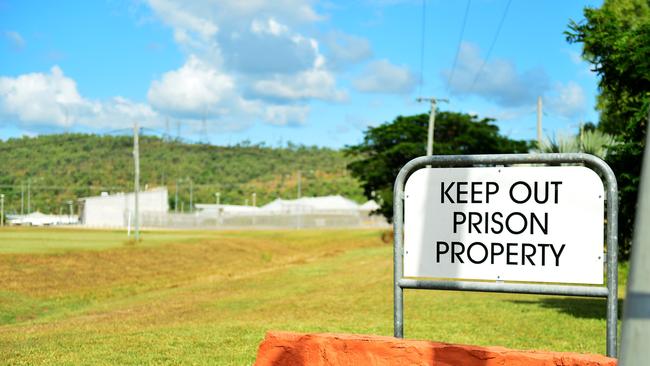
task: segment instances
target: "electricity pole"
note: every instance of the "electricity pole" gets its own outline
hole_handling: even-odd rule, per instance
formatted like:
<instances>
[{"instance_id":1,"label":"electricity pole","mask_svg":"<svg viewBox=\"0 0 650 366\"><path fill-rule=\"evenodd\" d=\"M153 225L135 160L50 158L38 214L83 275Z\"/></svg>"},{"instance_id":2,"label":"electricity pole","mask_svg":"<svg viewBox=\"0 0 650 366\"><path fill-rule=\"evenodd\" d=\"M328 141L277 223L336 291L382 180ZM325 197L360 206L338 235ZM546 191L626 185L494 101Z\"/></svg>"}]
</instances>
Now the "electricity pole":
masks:
<instances>
[{"instance_id":1,"label":"electricity pole","mask_svg":"<svg viewBox=\"0 0 650 366\"><path fill-rule=\"evenodd\" d=\"M650 283L647 279L650 275L650 228L648 224L650 209L650 151L646 148L641 171L635 228L627 286L626 297L624 305L622 328L621 334L622 338L619 362L622 366L641 365L646 364L650 355L650 349L646 341L650 335L649 311L650 307ZM646 135L646 147L650 139L650 135Z\"/></svg>"},{"instance_id":2,"label":"electricity pole","mask_svg":"<svg viewBox=\"0 0 650 366\"><path fill-rule=\"evenodd\" d=\"M5 195L4 194L0 194L0 226L4 226L4 199Z\"/></svg>"},{"instance_id":3,"label":"electricity pole","mask_svg":"<svg viewBox=\"0 0 650 366\"><path fill-rule=\"evenodd\" d=\"M189 203L189 207L190 213L193 213L193 207L194 209L193 202L193 183L191 179L190 182L190 195L189 199L190 199Z\"/></svg>"},{"instance_id":4,"label":"electricity pole","mask_svg":"<svg viewBox=\"0 0 650 366\"><path fill-rule=\"evenodd\" d=\"M24 214L24 183L25 182L21 183L21 216L25 215Z\"/></svg>"},{"instance_id":5,"label":"electricity pole","mask_svg":"<svg viewBox=\"0 0 650 366\"><path fill-rule=\"evenodd\" d=\"M542 144L542 97L538 95L537 104L537 140L538 148L541 148Z\"/></svg>"},{"instance_id":6,"label":"electricity pole","mask_svg":"<svg viewBox=\"0 0 650 366\"><path fill-rule=\"evenodd\" d=\"M450 101L447 99L430 97L432 98L420 98L422 97L416 99L417 102L430 102L431 108L429 118L428 132L427 141L427 156L433 155L434 129L435 122L436 106L438 102L448 102Z\"/></svg>"},{"instance_id":7,"label":"electricity pole","mask_svg":"<svg viewBox=\"0 0 650 366\"><path fill-rule=\"evenodd\" d=\"M298 170L297 175L297 198L300 199L301 197L301 172L302 171Z\"/></svg>"},{"instance_id":8,"label":"electricity pole","mask_svg":"<svg viewBox=\"0 0 650 366\"><path fill-rule=\"evenodd\" d=\"M31 178L28 178L27 191L27 214L30 214L31 212Z\"/></svg>"},{"instance_id":9,"label":"electricity pole","mask_svg":"<svg viewBox=\"0 0 650 366\"><path fill-rule=\"evenodd\" d=\"M252 193L252 204L255 208L256 206L256 193L254 193L256 192Z\"/></svg>"},{"instance_id":10,"label":"electricity pole","mask_svg":"<svg viewBox=\"0 0 650 366\"><path fill-rule=\"evenodd\" d=\"M179 212L178 207L178 179L176 179L175 186L175 198L174 209L175 213L177 213Z\"/></svg>"},{"instance_id":11,"label":"electricity pole","mask_svg":"<svg viewBox=\"0 0 650 366\"><path fill-rule=\"evenodd\" d=\"M216 192L218 193L215 193L216 200L216 204L217 206L220 205L220 192Z\"/></svg>"},{"instance_id":12,"label":"electricity pole","mask_svg":"<svg viewBox=\"0 0 650 366\"><path fill-rule=\"evenodd\" d=\"M133 152L134 158L135 177L134 188L134 207L135 215L134 213L135 241L139 242L140 238L139 205L139 180L140 176L139 153L139 129L138 124L136 121L134 124L134 148Z\"/></svg>"}]
</instances>

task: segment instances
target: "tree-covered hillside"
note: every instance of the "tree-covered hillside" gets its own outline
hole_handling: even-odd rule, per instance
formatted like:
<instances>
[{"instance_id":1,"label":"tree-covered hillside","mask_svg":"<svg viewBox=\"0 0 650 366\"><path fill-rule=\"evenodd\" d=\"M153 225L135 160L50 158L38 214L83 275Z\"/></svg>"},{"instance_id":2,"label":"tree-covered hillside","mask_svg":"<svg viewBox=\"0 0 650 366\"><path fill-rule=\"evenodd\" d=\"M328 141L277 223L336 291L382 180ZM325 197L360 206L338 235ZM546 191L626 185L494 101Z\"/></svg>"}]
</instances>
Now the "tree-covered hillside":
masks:
<instances>
[{"instance_id":1,"label":"tree-covered hillside","mask_svg":"<svg viewBox=\"0 0 650 366\"><path fill-rule=\"evenodd\" d=\"M352 160L341 152L332 149L291 145L281 148L273 148L260 145L243 144L227 147L169 141L157 137L143 136L140 138L141 188L165 186L169 189L170 206L173 210L175 191L178 184L179 206L188 212L191 188L194 203L215 203L215 193L219 192L222 204L237 204L252 203L252 194L256 193L257 206L277 198L296 198L298 190L298 177L300 173L302 196L340 194L359 201L364 201L359 182L351 177L345 167ZM59 134L0 141L0 192L5 195L5 211L20 213L22 190L24 212L33 211L52 212L67 211L67 201L87 196L97 195L104 191L113 192L133 191L133 140L131 136L107 136L72 134Z\"/></svg>"}]
</instances>

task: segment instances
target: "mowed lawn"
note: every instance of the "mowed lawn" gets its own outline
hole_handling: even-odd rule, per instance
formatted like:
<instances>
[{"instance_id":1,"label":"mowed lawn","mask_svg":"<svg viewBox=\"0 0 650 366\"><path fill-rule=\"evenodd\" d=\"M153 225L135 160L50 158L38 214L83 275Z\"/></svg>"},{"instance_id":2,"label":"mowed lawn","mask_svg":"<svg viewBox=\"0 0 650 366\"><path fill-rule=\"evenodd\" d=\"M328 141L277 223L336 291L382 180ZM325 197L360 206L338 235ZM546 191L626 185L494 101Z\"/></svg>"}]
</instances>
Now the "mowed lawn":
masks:
<instances>
[{"instance_id":1,"label":"mowed lawn","mask_svg":"<svg viewBox=\"0 0 650 366\"><path fill-rule=\"evenodd\" d=\"M134 244L127 241L124 232L53 229L8 229L0 230L0 364L94 364L194 364L249 365L254 361L258 345L268 330L311 332L340 332L385 335L392 335L392 246L381 241L381 232L376 230L331 230L223 232L172 231L143 233L143 243ZM501 294L410 290L405 295L405 335L409 338L481 345L496 345L515 348L600 353L605 353L605 300L597 299Z\"/></svg>"}]
</instances>

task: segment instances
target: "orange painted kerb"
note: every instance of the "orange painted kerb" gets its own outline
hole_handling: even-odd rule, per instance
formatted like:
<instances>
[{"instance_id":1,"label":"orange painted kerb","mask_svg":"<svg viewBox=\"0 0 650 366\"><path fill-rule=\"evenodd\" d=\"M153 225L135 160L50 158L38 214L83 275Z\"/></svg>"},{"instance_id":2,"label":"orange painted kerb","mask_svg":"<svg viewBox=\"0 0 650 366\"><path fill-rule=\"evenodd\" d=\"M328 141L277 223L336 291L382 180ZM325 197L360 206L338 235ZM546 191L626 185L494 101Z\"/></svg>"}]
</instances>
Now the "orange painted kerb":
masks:
<instances>
[{"instance_id":1,"label":"orange painted kerb","mask_svg":"<svg viewBox=\"0 0 650 366\"><path fill-rule=\"evenodd\" d=\"M616 366L617 360L600 355L554 352L512 350L501 347L484 347L441 343L427 341L407 340L389 337L341 334L307 334L284 332L269 332L259 348L255 366L354 366L372 365L393 366L402 365L461 366L606 366Z\"/></svg>"}]
</instances>

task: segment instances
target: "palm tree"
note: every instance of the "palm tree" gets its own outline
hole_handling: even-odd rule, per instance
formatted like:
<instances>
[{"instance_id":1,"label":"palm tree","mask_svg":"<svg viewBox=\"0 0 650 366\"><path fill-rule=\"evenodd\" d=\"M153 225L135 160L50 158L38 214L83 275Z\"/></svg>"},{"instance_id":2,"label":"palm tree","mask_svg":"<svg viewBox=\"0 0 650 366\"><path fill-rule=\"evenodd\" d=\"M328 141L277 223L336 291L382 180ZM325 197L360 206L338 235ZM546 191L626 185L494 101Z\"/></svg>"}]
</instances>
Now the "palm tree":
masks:
<instances>
[{"instance_id":1,"label":"palm tree","mask_svg":"<svg viewBox=\"0 0 650 366\"><path fill-rule=\"evenodd\" d=\"M605 159L611 147L618 144L614 136L608 134L596 129L587 130L581 129L580 134L572 136L560 133L556 133L554 137L547 138L535 151L541 153L571 153L582 152L594 155L599 157Z\"/></svg>"}]
</instances>

